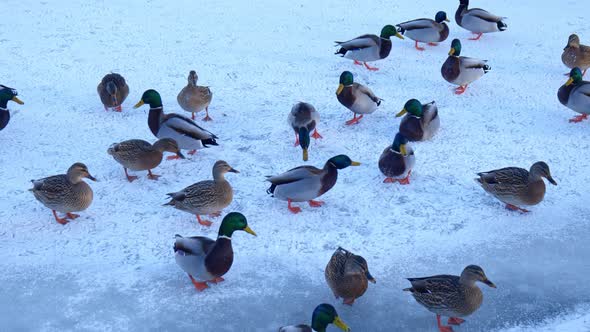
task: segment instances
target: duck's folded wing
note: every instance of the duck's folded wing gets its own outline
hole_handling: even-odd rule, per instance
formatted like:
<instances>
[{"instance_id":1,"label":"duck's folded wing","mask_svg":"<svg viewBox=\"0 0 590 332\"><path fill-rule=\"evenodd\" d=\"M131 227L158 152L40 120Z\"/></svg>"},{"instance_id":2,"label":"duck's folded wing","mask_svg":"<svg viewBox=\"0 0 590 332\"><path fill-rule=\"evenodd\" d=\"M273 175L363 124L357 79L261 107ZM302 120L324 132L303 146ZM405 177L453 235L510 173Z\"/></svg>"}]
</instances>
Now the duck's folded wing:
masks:
<instances>
[{"instance_id":1,"label":"duck's folded wing","mask_svg":"<svg viewBox=\"0 0 590 332\"><path fill-rule=\"evenodd\" d=\"M200 236L190 237L183 237L179 235L176 235L176 240L174 246L174 251L176 252L181 251L185 255L203 256L207 254L211 249L215 243L215 241L209 238Z\"/></svg>"},{"instance_id":2,"label":"duck's folded wing","mask_svg":"<svg viewBox=\"0 0 590 332\"><path fill-rule=\"evenodd\" d=\"M417 296L421 298L426 302L430 308L445 309L450 298L456 295L453 294L459 294L459 277L450 275L438 275L440 276L435 276L423 278L408 278L412 285L413 286L409 290Z\"/></svg>"},{"instance_id":3,"label":"duck's folded wing","mask_svg":"<svg viewBox=\"0 0 590 332\"><path fill-rule=\"evenodd\" d=\"M33 186L33 190L42 192L47 194L52 193L59 193L63 191L67 186L68 182L65 175L58 175L36 180L32 180Z\"/></svg>"},{"instance_id":4,"label":"duck's folded wing","mask_svg":"<svg viewBox=\"0 0 590 332\"><path fill-rule=\"evenodd\" d=\"M363 85L359 84L357 84L357 88L359 92L363 93L370 97L375 103L379 104L381 100L381 99L374 94L369 88Z\"/></svg>"},{"instance_id":5,"label":"duck's folded wing","mask_svg":"<svg viewBox=\"0 0 590 332\"><path fill-rule=\"evenodd\" d=\"M434 21L433 21L429 19L424 18L422 19L418 19L401 23L398 24L402 29L407 30L416 30L432 28L434 27Z\"/></svg>"},{"instance_id":6,"label":"duck's folded wing","mask_svg":"<svg viewBox=\"0 0 590 332\"><path fill-rule=\"evenodd\" d=\"M302 324L298 325L293 325L281 327L278 332L313 332L313 331L310 326Z\"/></svg>"},{"instance_id":7,"label":"duck's folded wing","mask_svg":"<svg viewBox=\"0 0 590 332\"><path fill-rule=\"evenodd\" d=\"M363 35L348 41L342 42L335 41L338 46L342 47L348 50L363 49L371 47L379 46L379 38L375 35L366 34L368 35Z\"/></svg>"},{"instance_id":8,"label":"duck's folded wing","mask_svg":"<svg viewBox=\"0 0 590 332\"><path fill-rule=\"evenodd\" d=\"M461 67L465 68L474 69L482 69L487 66L487 60L483 60L475 58L460 56L462 57L459 57L461 63Z\"/></svg>"},{"instance_id":9,"label":"duck's folded wing","mask_svg":"<svg viewBox=\"0 0 590 332\"><path fill-rule=\"evenodd\" d=\"M503 18L504 17L497 16L488 12L488 11L478 8L474 8L469 10L467 14L481 19L490 22L496 23L502 20Z\"/></svg>"},{"instance_id":10,"label":"duck's folded wing","mask_svg":"<svg viewBox=\"0 0 590 332\"><path fill-rule=\"evenodd\" d=\"M268 181L275 185L279 185L291 183L313 176L321 174L322 170L312 166L300 166L283 173L275 176L271 176L267 177L267 181Z\"/></svg>"},{"instance_id":11,"label":"duck's folded wing","mask_svg":"<svg viewBox=\"0 0 590 332\"><path fill-rule=\"evenodd\" d=\"M213 138L218 138L214 134L203 128L199 126L190 119L186 117L176 114L167 114L162 124L168 127L176 132L181 135L187 136L199 140L203 140Z\"/></svg>"},{"instance_id":12,"label":"duck's folded wing","mask_svg":"<svg viewBox=\"0 0 590 332\"><path fill-rule=\"evenodd\" d=\"M425 120L426 123L429 123L438 116L438 109L436 104L433 100L432 102L423 105L423 108Z\"/></svg>"},{"instance_id":13,"label":"duck's folded wing","mask_svg":"<svg viewBox=\"0 0 590 332\"><path fill-rule=\"evenodd\" d=\"M527 170L521 168L515 167L509 167L491 171L478 173L481 179L487 184L493 185L497 184L502 185L512 185L525 184L528 182L528 178L529 174Z\"/></svg>"},{"instance_id":14,"label":"duck's folded wing","mask_svg":"<svg viewBox=\"0 0 590 332\"><path fill-rule=\"evenodd\" d=\"M117 144L113 144L112 148L115 152L123 154L131 152L140 151L144 152L153 151L153 148L151 144L145 141L141 140L129 140Z\"/></svg>"}]
</instances>

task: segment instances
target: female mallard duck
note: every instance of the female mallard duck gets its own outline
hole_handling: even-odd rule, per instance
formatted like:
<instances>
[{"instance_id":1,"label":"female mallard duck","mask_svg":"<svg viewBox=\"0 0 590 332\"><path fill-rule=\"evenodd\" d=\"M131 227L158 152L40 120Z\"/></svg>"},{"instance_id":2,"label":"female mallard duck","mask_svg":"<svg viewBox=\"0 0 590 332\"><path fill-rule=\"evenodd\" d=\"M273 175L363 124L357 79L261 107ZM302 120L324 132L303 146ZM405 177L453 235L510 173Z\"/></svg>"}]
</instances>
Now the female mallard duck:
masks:
<instances>
[{"instance_id":1,"label":"female mallard duck","mask_svg":"<svg viewBox=\"0 0 590 332\"><path fill-rule=\"evenodd\" d=\"M585 45L580 44L579 38L575 33L569 36L567 47L564 48L564 52L562 54L562 61L568 68L572 69L577 67L583 70L582 76L584 76L588 68L590 68L590 47Z\"/></svg>"},{"instance_id":2,"label":"female mallard duck","mask_svg":"<svg viewBox=\"0 0 590 332\"><path fill-rule=\"evenodd\" d=\"M333 306L329 304L319 304L315 309L312 315L312 322L311 326L303 324L286 326L279 328L279 332L310 332L314 331L319 332L325 332L328 325L333 324L345 332L349 332L350 328L341 320L338 314Z\"/></svg>"},{"instance_id":3,"label":"female mallard duck","mask_svg":"<svg viewBox=\"0 0 590 332\"><path fill-rule=\"evenodd\" d=\"M346 121L346 125L356 124L363 118L364 114L370 114L374 112L381 103L382 99L378 97L367 87L355 82L354 81L352 73L348 71L344 71L340 77L338 88L336 92L338 101L354 113L353 119ZM357 114L361 115L357 118Z\"/></svg>"},{"instance_id":4,"label":"female mallard duck","mask_svg":"<svg viewBox=\"0 0 590 332\"><path fill-rule=\"evenodd\" d=\"M487 60L483 60L461 56L461 44L458 39L454 39L447 59L442 66L441 71L443 78L450 83L455 84L460 86L455 90L455 94L461 94L465 92L468 85L481 77L491 69L489 65L486 64Z\"/></svg>"},{"instance_id":5,"label":"female mallard duck","mask_svg":"<svg viewBox=\"0 0 590 332\"><path fill-rule=\"evenodd\" d=\"M466 321L458 317L464 317L469 315L476 311L481 305L483 301L483 295L480 289L475 283L479 281L493 288L497 287L488 279L481 267L474 265L469 265L462 271L461 276L445 275L438 275L429 277L417 278L408 278L412 285L412 287L403 290L411 292L416 301L430 311L436 314L437 318L438 327L441 332L453 332L452 326L443 326L441 322L441 316L448 316L448 325L459 325Z\"/></svg>"},{"instance_id":6,"label":"female mallard duck","mask_svg":"<svg viewBox=\"0 0 590 332\"><path fill-rule=\"evenodd\" d=\"M112 144L107 151L114 159L124 167L125 174L129 182L132 182L138 178L137 176L129 176L127 169L135 171L148 171L148 179L157 180L159 176L152 173L151 170L159 165L163 158L163 151L175 153L180 158L185 159L176 143L173 139L167 138L156 141L153 145L144 140L134 139Z\"/></svg>"},{"instance_id":7,"label":"female mallard duck","mask_svg":"<svg viewBox=\"0 0 590 332\"><path fill-rule=\"evenodd\" d=\"M223 209L231 203L233 198L233 190L231 186L224 176L227 172L240 173L224 161L220 160L214 164L212 172L214 180L200 181L177 192L166 194L171 197L171 201L163 205L170 205L180 210L196 215L199 224L206 226L210 226L212 222L205 220L201 220L200 215L208 214L215 215L219 215Z\"/></svg>"},{"instance_id":8,"label":"female mallard duck","mask_svg":"<svg viewBox=\"0 0 590 332\"><path fill-rule=\"evenodd\" d=\"M200 236L190 237L175 236L174 250L176 263L187 273L193 284L198 291L202 291L208 287L207 282L217 283L225 280L221 277L226 274L232 266L233 260L233 253L231 237L235 231L244 231L255 236L257 235L248 225L246 218L243 214L236 212L232 212L225 216L220 226L217 239L215 240L205 237Z\"/></svg>"},{"instance_id":9,"label":"female mallard duck","mask_svg":"<svg viewBox=\"0 0 590 332\"><path fill-rule=\"evenodd\" d=\"M406 102L403 109L395 116L398 117L405 115L400 124L399 132L409 140L412 141L423 141L432 138L438 130L440 126L440 120L436 103L433 101L427 104L421 104L417 99L411 99Z\"/></svg>"},{"instance_id":10,"label":"female mallard duck","mask_svg":"<svg viewBox=\"0 0 590 332\"><path fill-rule=\"evenodd\" d=\"M291 206L291 202L300 202L307 201L311 207L320 207L325 203L321 201L314 201L315 198L319 197L331 189L336 183L338 175L338 170L346 168L350 166L357 166L361 163L353 161L346 155L339 155L329 159L321 170L312 166L300 166L278 175L274 176L267 176L267 181L271 182L271 186L266 192L279 199L288 201L288 208L291 212L296 213L302 212L300 208Z\"/></svg>"},{"instance_id":11,"label":"female mallard duck","mask_svg":"<svg viewBox=\"0 0 590 332\"><path fill-rule=\"evenodd\" d=\"M334 42L341 48L334 54L340 54L346 58L353 59L355 64L360 65L364 64L364 65L368 70L375 71L379 68L369 66L366 62L385 59L390 53L392 47L391 36L395 36L401 39L405 38L391 25L387 25L382 28L380 36L378 36L371 34L366 34L345 42Z\"/></svg>"},{"instance_id":12,"label":"female mallard duck","mask_svg":"<svg viewBox=\"0 0 590 332\"><path fill-rule=\"evenodd\" d=\"M368 282L377 283L370 273L366 260L362 257L354 254L340 247L339 247L332 256L325 269L325 279L336 298L342 297L344 304L352 305L356 299L362 296L365 292L368 286Z\"/></svg>"},{"instance_id":13,"label":"female mallard duck","mask_svg":"<svg viewBox=\"0 0 590 332\"><path fill-rule=\"evenodd\" d=\"M403 185L406 185L410 183L409 177L415 164L415 156L412 147L408 146L408 139L400 133L397 133L394 139L393 144L387 147L380 156L378 164L381 171L386 177L383 183L391 183L398 182Z\"/></svg>"},{"instance_id":14,"label":"female mallard duck","mask_svg":"<svg viewBox=\"0 0 590 332\"><path fill-rule=\"evenodd\" d=\"M145 104L149 104L150 108L148 120L149 127L153 134L158 138L172 138L177 142L180 148L190 150L189 154L195 154L197 149L207 148L210 145L218 145L216 142L217 136L199 126L190 119L184 116L174 113L164 114L160 94L156 91L151 89L144 92L140 101L133 108L138 108ZM167 159L178 159L178 156L174 156Z\"/></svg>"},{"instance_id":15,"label":"female mallard duck","mask_svg":"<svg viewBox=\"0 0 590 332\"><path fill-rule=\"evenodd\" d=\"M311 137L318 139L323 137L318 132L316 126L320 118L319 114L311 104L303 102L299 102L293 106L290 113L289 112L288 121L289 125L293 128L296 136L295 146L300 145L303 150L303 161L308 161L308 150L310 143L310 132L313 130Z\"/></svg>"},{"instance_id":16,"label":"female mallard duck","mask_svg":"<svg viewBox=\"0 0 590 332\"><path fill-rule=\"evenodd\" d=\"M545 177L552 185L557 185L556 181L552 178L548 165L544 162L540 161L533 164L528 172L526 169L515 167L509 167L487 172L476 173L479 177L475 179L482 187L485 191L491 194L499 200L506 204L506 208L514 211L531 212L518 206L526 205L535 205L542 201L544 197L546 189L545 184L542 178Z\"/></svg>"},{"instance_id":17,"label":"female mallard duck","mask_svg":"<svg viewBox=\"0 0 590 332\"><path fill-rule=\"evenodd\" d=\"M483 9L477 8L468 9L469 4L469 0L460 0L460 3L455 15L455 20L458 25L478 36L474 38L470 38L470 40L479 40L484 32L485 33L503 31L507 29L507 25L502 21L505 17L496 16Z\"/></svg>"},{"instance_id":18,"label":"female mallard duck","mask_svg":"<svg viewBox=\"0 0 590 332\"><path fill-rule=\"evenodd\" d=\"M129 88L124 78L119 74L115 73L111 73L104 76L102 80L99 84L97 88L98 93L102 103L103 103L105 110L108 110L108 108L114 108L118 112L122 111L121 105L127 97L129 93Z\"/></svg>"},{"instance_id":19,"label":"female mallard duck","mask_svg":"<svg viewBox=\"0 0 590 332\"><path fill-rule=\"evenodd\" d=\"M17 97L18 94L16 90L0 84L0 130L4 129L10 121L10 113L7 107L8 101L13 101L21 105L25 104Z\"/></svg>"},{"instance_id":20,"label":"female mallard duck","mask_svg":"<svg viewBox=\"0 0 590 332\"><path fill-rule=\"evenodd\" d=\"M206 111L206 116L202 121L212 121L208 114L208 107L212 99L212 93L208 86L198 86L197 83L198 77L195 71L193 70L189 72L188 83L180 92L177 97L178 104L186 111L192 113L192 119L195 120L195 114L205 109Z\"/></svg>"},{"instance_id":21,"label":"female mallard duck","mask_svg":"<svg viewBox=\"0 0 590 332\"><path fill-rule=\"evenodd\" d=\"M71 212L85 211L93 201L93 192L90 186L81 179L87 178L93 181L97 181L89 172L87 166L79 162L74 164L68 169L67 174L62 174L31 181L33 185L32 191L36 199L52 211L57 222L63 225L67 224L69 219L75 219L80 216ZM58 217L56 211L67 214L63 219Z\"/></svg>"},{"instance_id":22,"label":"female mallard duck","mask_svg":"<svg viewBox=\"0 0 590 332\"><path fill-rule=\"evenodd\" d=\"M445 11L439 11L436 15L434 20L426 18L417 19L397 24L396 27L401 34L415 41L415 48L420 51L424 51L424 48L418 46L418 42L422 42L427 43L432 46L437 46L436 42L441 42L447 39L449 34L449 26L444 22L450 22Z\"/></svg>"},{"instance_id":23,"label":"female mallard duck","mask_svg":"<svg viewBox=\"0 0 590 332\"><path fill-rule=\"evenodd\" d=\"M562 104L576 112L582 114L569 120L569 122L573 122L575 123L580 122L586 119L590 113L590 82L582 80L583 75L580 69L576 67L571 70L570 77L566 83L558 89L558 99Z\"/></svg>"}]
</instances>

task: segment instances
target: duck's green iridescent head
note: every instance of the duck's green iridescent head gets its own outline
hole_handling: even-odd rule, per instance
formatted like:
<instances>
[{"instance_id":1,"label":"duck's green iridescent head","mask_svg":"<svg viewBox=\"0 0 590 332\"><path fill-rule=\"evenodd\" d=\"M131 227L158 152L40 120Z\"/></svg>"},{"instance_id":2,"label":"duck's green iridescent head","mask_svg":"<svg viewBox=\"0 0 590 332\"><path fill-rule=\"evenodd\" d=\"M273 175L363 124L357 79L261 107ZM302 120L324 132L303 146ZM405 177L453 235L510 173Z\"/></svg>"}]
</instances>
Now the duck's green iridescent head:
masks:
<instances>
[{"instance_id":1,"label":"duck's green iridescent head","mask_svg":"<svg viewBox=\"0 0 590 332\"><path fill-rule=\"evenodd\" d=\"M344 71L340 76L339 85L337 90L336 93L338 95L341 93L345 86L349 86L353 84L354 82L354 78L352 73L348 71Z\"/></svg>"},{"instance_id":2,"label":"duck's green iridescent head","mask_svg":"<svg viewBox=\"0 0 590 332\"><path fill-rule=\"evenodd\" d=\"M333 324L342 330L347 332L351 330L340 318L337 313L335 309L332 305L323 303L317 306L314 311L312 315L312 324L311 326L314 331L325 332L328 325Z\"/></svg>"},{"instance_id":3,"label":"duck's green iridescent head","mask_svg":"<svg viewBox=\"0 0 590 332\"><path fill-rule=\"evenodd\" d=\"M342 169L346 168L350 166L358 166L361 164L358 162L352 161L348 156L344 155L337 155L337 156L330 158L327 163L328 163L337 168L338 169Z\"/></svg>"},{"instance_id":4,"label":"duck's green iridescent head","mask_svg":"<svg viewBox=\"0 0 590 332\"><path fill-rule=\"evenodd\" d=\"M15 89L2 85L0 85L0 107L5 108L7 107L7 102L9 101L13 101L21 105L25 103L18 98L17 97L18 93Z\"/></svg>"},{"instance_id":5,"label":"duck's green iridescent head","mask_svg":"<svg viewBox=\"0 0 590 332\"><path fill-rule=\"evenodd\" d=\"M461 43L459 39L453 39L452 43L451 44L451 48L448 54L450 55L459 56L460 56L461 50Z\"/></svg>"},{"instance_id":6,"label":"duck's green iridescent head","mask_svg":"<svg viewBox=\"0 0 590 332\"><path fill-rule=\"evenodd\" d=\"M242 214L237 212L231 212L225 216L220 226L218 236L222 236L231 237L234 231L244 231L255 236L257 235L253 230L249 228L246 217Z\"/></svg>"},{"instance_id":7,"label":"duck's green iridescent head","mask_svg":"<svg viewBox=\"0 0 590 332\"><path fill-rule=\"evenodd\" d=\"M395 36L401 39L405 39L404 38L397 30L394 26L390 25L387 25L382 28L380 36L381 38L388 39L392 36Z\"/></svg>"},{"instance_id":8,"label":"duck's green iridescent head","mask_svg":"<svg viewBox=\"0 0 590 332\"><path fill-rule=\"evenodd\" d=\"M423 114L423 108L421 102L416 99L410 99L405 103L404 107L400 112L396 114L396 118L402 116L407 113L409 113L417 117L421 117Z\"/></svg>"},{"instance_id":9,"label":"duck's green iridescent head","mask_svg":"<svg viewBox=\"0 0 590 332\"><path fill-rule=\"evenodd\" d=\"M156 90L150 89L144 92L140 101L135 105L134 104L134 108L138 108L143 105L145 104L149 104L150 108L154 108L161 107L162 103L160 95Z\"/></svg>"},{"instance_id":10,"label":"duck's green iridescent head","mask_svg":"<svg viewBox=\"0 0 590 332\"><path fill-rule=\"evenodd\" d=\"M440 23L444 21L449 22L451 21L447 18L447 16L446 12L442 11L438 11L435 17L435 21L438 23Z\"/></svg>"},{"instance_id":11,"label":"duck's green iridescent head","mask_svg":"<svg viewBox=\"0 0 590 332\"><path fill-rule=\"evenodd\" d=\"M305 127L301 127L298 132L299 141L299 145L300 145L303 151L303 159L304 161L308 161L308 149L310 145L310 137L309 130Z\"/></svg>"},{"instance_id":12,"label":"duck's green iridescent head","mask_svg":"<svg viewBox=\"0 0 590 332\"><path fill-rule=\"evenodd\" d=\"M409 142L407 138L400 133L397 133L395 137L392 145L392 149L397 152L398 152L404 156L408 155L407 154L407 151L406 146Z\"/></svg>"},{"instance_id":13,"label":"duck's green iridescent head","mask_svg":"<svg viewBox=\"0 0 590 332\"><path fill-rule=\"evenodd\" d=\"M570 72L570 77L566 83L564 84L567 86L571 85L572 84L576 84L580 83L583 79L583 77L581 69L577 67L574 67Z\"/></svg>"}]
</instances>

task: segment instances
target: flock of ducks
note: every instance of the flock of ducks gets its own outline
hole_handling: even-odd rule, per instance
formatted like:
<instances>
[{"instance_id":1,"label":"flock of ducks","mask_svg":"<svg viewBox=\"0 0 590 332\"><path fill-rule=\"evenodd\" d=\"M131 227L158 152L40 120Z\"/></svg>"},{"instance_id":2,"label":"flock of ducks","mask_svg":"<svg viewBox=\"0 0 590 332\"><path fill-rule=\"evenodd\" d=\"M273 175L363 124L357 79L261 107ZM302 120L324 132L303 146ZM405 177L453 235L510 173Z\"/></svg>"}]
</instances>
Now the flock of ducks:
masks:
<instances>
[{"instance_id":1,"label":"flock of ducks","mask_svg":"<svg viewBox=\"0 0 590 332\"><path fill-rule=\"evenodd\" d=\"M107 151L123 168L128 182L138 179L127 171L148 171L148 179L157 180L159 176L151 172L162 162L164 152L173 153L167 159L185 158L182 149L193 155L197 150L217 145L217 136L193 122L195 114L205 110L203 121L211 121L208 108L212 100L212 92L208 87L197 85L198 74L192 70L188 76L188 83L176 97L182 109L192 114L192 119L176 113L164 113L160 94L152 89L145 91L134 109L149 104L148 127L158 140L153 144L137 138L113 144ZM420 304L436 314L439 331L452 332L451 326L465 322L462 318L476 311L484 299L476 281L495 288L480 266L468 265L459 276L440 275L423 278L410 278L411 288L406 288ZM230 212L221 221L217 238L176 236L174 248L176 262L188 275L195 288L201 291L208 287L207 283L219 283L232 266L233 254L231 239L234 231L243 231L256 236L242 213ZM431 140L441 125L436 102L424 103L410 98L396 117L403 117L392 144L385 148L377 165L385 177L384 182L407 185L416 161L414 151L409 142ZM423 52L420 42L435 46L449 37L448 17L443 11L437 13L434 20L424 18L384 27L379 36L366 34L345 42L337 42L339 49L336 53L372 71L379 70L366 63L386 58L392 49L391 36L415 40L415 48ZM323 167L300 166L266 179L270 184L267 192L277 199L287 201L289 210L294 213L302 212L293 202L306 202L312 207L320 207L324 202L316 200L336 184L339 170L361 164L344 155L337 155L326 161ZM543 178L556 185L546 162L535 162L529 170L513 167L478 173L476 180L484 190L503 202L509 210L530 212L522 207L534 205L542 201L546 190ZM90 173L87 166L79 162L72 165L66 173L32 181L32 192L36 199L51 210L57 223L64 224L80 216L74 213L87 209L93 201L93 190L83 179L96 180ZM223 160L215 162L212 171L213 179L198 182L179 191L168 194L170 201L164 205L195 215L199 224L210 227L213 223L200 217L206 215L218 216L233 201L233 190L225 175L239 172ZM375 283L365 258L338 247L325 268L325 278L334 295L350 306L365 293L369 282ZM590 64L590 47L581 45L577 35L571 35L562 56L563 63L571 69L568 80L558 91L559 102L581 115L569 121L576 122L585 120L590 112L590 83L582 79ZM382 100L367 87L354 81L353 73L346 71L341 74L336 94L338 101L354 114L345 125L353 125L378 108ZM441 73L445 80L459 86L455 93L462 94L469 84L483 76L490 68L485 61L461 56L462 47L459 39L453 39L448 57L442 66ZM317 129L320 118L318 111L310 103L300 102L293 106L287 119L296 137L295 144L302 148L304 162L309 159L308 150L311 138L322 139ZM506 30L507 26L500 17L478 8L468 9L468 0L461 0L455 18L457 24L477 35L476 40L486 33ZM96 90L105 109L122 110L121 106L129 94L129 88L122 75L111 73L103 78ZM280 332L324 331L330 323L345 331L349 330L332 305L320 304L313 312L311 325L293 325L280 328ZM12 101L22 105L16 90L2 85L0 89L0 130L11 120L6 103ZM441 316L450 317L446 326L441 321Z\"/></svg>"}]
</instances>

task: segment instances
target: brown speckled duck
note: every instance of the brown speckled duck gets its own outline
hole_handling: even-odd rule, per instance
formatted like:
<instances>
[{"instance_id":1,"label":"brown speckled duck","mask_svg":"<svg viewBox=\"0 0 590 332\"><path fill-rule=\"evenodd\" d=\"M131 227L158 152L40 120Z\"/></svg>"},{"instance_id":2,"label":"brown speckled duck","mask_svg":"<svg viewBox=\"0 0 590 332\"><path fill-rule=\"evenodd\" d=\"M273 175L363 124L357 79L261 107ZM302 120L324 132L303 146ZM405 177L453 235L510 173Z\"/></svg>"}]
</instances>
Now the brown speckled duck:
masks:
<instances>
[{"instance_id":1,"label":"brown speckled duck","mask_svg":"<svg viewBox=\"0 0 590 332\"><path fill-rule=\"evenodd\" d=\"M564 50L562 54L562 61L568 68L572 69L576 67L580 68L583 71L582 76L584 76L588 68L590 68L590 47L585 45L581 44L578 35L573 34L568 37L568 43ZM567 73L564 75L568 75Z\"/></svg>"},{"instance_id":2,"label":"brown speckled duck","mask_svg":"<svg viewBox=\"0 0 590 332\"><path fill-rule=\"evenodd\" d=\"M452 326L444 326L441 322L441 316L448 316L448 325L459 325L466 321L459 317L466 317L476 311L481 305L483 301L483 294L480 289L476 284L477 280L493 288L497 287L488 279L481 267L474 265L469 265L462 271L461 276L447 275L438 275L429 277L417 278L408 278L412 285L412 287L404 289L412 294L416 301L430 311L436 314L438 326L440 332L453 332Z\"/></svg>"},{"instance_id":3,"label":"brown speckled duck","mask_svg":"<svg viewBox=\"0 0 590 332\"><path fill-rule=\"evenodd\" d=\"M120 74L114 73L109 74L105 75L97 87L97 91L105 109L114 108L118 112L122 112L122 104L127 97L129 93L129 88L124 78Z\"/></svg>"},{"instance_id":4,"label":"brown speckled duck","mask_svg":"<svg viewBox=\"0 0 590 332\"><path fill-rule=\"evenodd\" d=\"M208 107L212 99L212 93L208 86L197 86L198 75L193 69L189 74L188 79L188 84L180 92L177 97L177 100L182 109L192 113L192 119L195 120L195 114L205 109L206 111L206 115L203 121L210 121L212 120L208 113Z\"/></svg>"},{"instance_id":5,"label":"brown speckled duck","mask_svg":"<svg viewBox=\"0 0 590 332\"><path fill-rule=\"evenodd\" d=\"M338 88L336 92L337 98L340 103L354 113L353 119L346 121L346 125L357 124L362 119L365 114L370 114L376 111L378 107L381 103L382 99L378 97L367 87L354 82L353 75L350 71L345 71L341 74ZM361 115L357 118L357 114Z\"/></svg>"},{"instance_id":6,"label":"brown speckled duck","mask_svg":"<svg viewBox=\"0 0 590 332\"><path fill-rule=\"evenodd\" d=\"M368 286L368 281L375 283L376 281L370 273L368 267L366 260L362 257L354 254L340 247L339 247L332 256L325 269L325 279L336 298L343 298L343 304L352 305L356 299L362 296L365 292Z\"/></svg>"},{"instance_id":7,"label":"brown speckled duck","mask_svg":"<svg viewBox=\"0 0 590 332\"><path fill-rule=\"evenodd\" d=\"M310 136L316 139L323 138L317 131L317 127L320 117L318 112L311 104L303 102L297 102L292 108L288 117L288 122L295 132L296 137L295 146L300 145L303 151L303 160L308 161L308 150L310 143ZM313 131L312 135L309 134Z\"/></svg>"},{"instance_id":8,"label":"brown speckled duck","mask_svg":"<svg viewBox=\"0 0 590 332\"><path fill-rule=\"evenodd\" d=\"M400 133L397 133L394 139L393 144L387 147L382 153L379 159L378 165L380 170L387 178L382 183L391 183L398 182L402 185L411 184L409 179L412 170L415 164L415 158L414 151L411 146L408 145L408 139Z\"/></svg>"},{"instance_id":9,"label":"brown speckled duck","mask_svg":"<svg viewBox=\"0 0 590 332\"><path fill-rule=\"evenodd\" d=\"M278 332L326 332L328 325L333 324L343 331L348 332L350 331L350 329L339 316L336 310L332 305L324 303L317 306L313 312L311 326L303 324L284 326L279 328Z\"/></svg>"},{"instance_id":10,"label":"brown speckled duck","mask_svg":"<svg viewBox=\"0 0 590 332\"><path fill-rule=\"evenodd\" d=\"M458 95L463 94L466 90L468 85L480 78L491 69L486 60L482 60L468 57L460 56L461 50L461 43L458 39L454 39L452 42L450 51L449 51L447 60L443 64L441 68L441 73L444 79L448 82L459 86L454 92Z\"/></svg>"},{"instance_id":11,"label":"brown speckled duck","mask_svg":"<svg viewBox=\"0 0 590 332\"><path fill-rule=\"evenodd\" d=\"M438 115L438 109L436 103L433 101L427 104L421 104L417 99L411 99L406 102L403 109L395 116L398 117L405 115L400 124L399 132L410 141L423 141L432 138L438 130L440 126L440 119Z\"/></svg>"}]
</instances>

